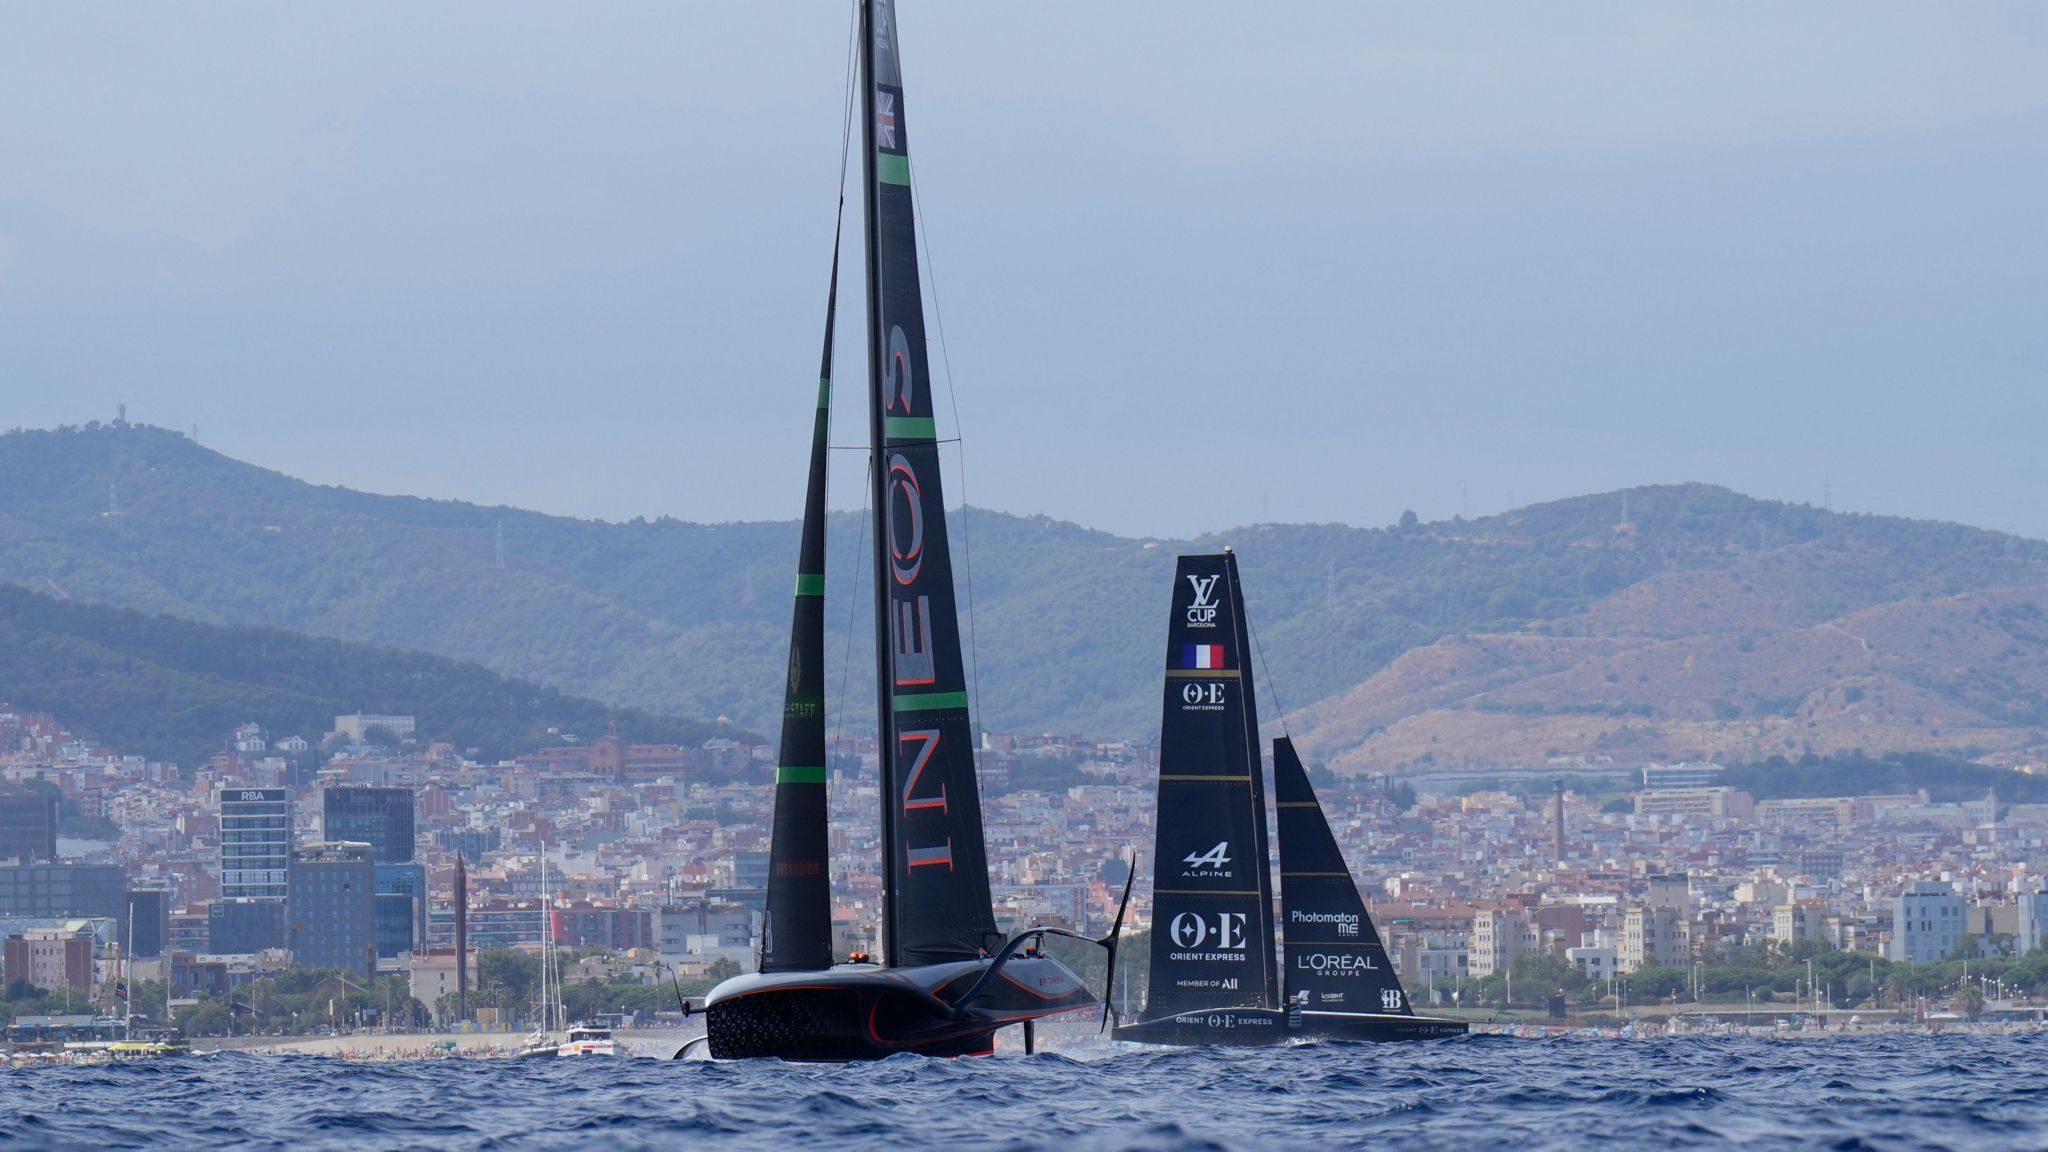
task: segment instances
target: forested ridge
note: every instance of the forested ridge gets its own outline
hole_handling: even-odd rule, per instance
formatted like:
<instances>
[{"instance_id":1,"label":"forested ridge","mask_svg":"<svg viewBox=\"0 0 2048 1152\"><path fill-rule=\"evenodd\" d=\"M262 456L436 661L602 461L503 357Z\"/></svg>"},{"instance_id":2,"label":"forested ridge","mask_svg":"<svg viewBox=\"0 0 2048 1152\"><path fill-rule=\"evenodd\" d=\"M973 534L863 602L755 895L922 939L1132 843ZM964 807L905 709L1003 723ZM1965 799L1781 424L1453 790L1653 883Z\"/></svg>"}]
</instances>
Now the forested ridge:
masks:
<instances>
[{"instance_id":1,"label":"forested ridge","mask_svg":"<svg viewBox=\"0 0 2048 1152\"><path fill-rule=\"evenodd\" d=\"M621 736L637 741L698 744L715 735L746 735L728 726L656 716L642 711L615 708L443 657L343 641L307 637L272 628L214 625L102 606L64 603L13 585L0 585L0 700L22 710L52 713L73 730L103 740L120 752L191 765L222 749L234 726L259 722L276 738L297 734L317 743L337 715L357 712L414 715L421 741L445 740L494 760L560 742L560 733L594 738L616 723Z\"/></svg>"},{"instance_id":2,"label":"forested ridge","mask_svg":"<svg viewBox=\"0 0 2048 1152\"><path fill-rule=\"evenodd\" d=\"M621 705L773 728L780 700L796 522L699 524L667 519L611 523L312 485L211 452L178 433L140 426L94 426L0 435L0 577L47 593L217 623L250 624L432 652ZM980 725L989 729L1141 736L1156 728L1168 589L1176 553L1232 545L1239 554L1254 626L1271 674L1261 680L1290 709L1346 691L1408 651L1469 632L1570 631L1575 615L1656 574L1726 568L1747 557L1791 551L1812 561L1787 620L1817 623L1870 603L2041 579L2044 545L1952 524L1838 513L1687 483L1564 500L1470 521L1402 522L1383 528L1265 523L1189 540L1122 538L1058 521L969 509L951 515L959 562ZM852 554L859 516L833 517L828 583L832 685L844 652L862 669L871 649L866 607L847 603L863 565ZM866 722L866 693L837 696L827 700L856 729Z\"/></svg>"}]
</instances>

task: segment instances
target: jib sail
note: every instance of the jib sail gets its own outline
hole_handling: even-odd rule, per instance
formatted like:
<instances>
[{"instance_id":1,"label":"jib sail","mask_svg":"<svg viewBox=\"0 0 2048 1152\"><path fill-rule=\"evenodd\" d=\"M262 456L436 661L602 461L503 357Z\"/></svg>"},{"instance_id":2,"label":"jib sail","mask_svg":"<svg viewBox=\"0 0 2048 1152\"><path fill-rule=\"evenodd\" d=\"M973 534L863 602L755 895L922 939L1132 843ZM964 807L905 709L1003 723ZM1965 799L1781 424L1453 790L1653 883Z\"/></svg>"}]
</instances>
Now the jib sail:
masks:
<instances>
[{"instance_id":1,"label":"jib sail","mask_svg":"<svg viewBox=\"0 0 2048 1152\"><path fill-rule=\"evenodd\" d=\"M1273 751L1280 849L1286 991L1289 1003L1308 1011L1413 1014L1407 1000L1290 738L1275 739Z\"/></svg>"},{"instance_id":2,"label":"jib sail","mask_svg":"<svg viewBox=\"0 0 2048 1152\"><path fill-rule=\"evenodd\" d=\"M777 762L766 913L759 969L764 972L824 969L832 964L824 696L824 611L826 483L834 327L839 258L836 234L804 512L801 530L781 736Z\"/></svg>"},{"instance_id":3,"label":"jib sail","mask_svg":"<svg viewBox=\"0 0 2048 1152\"><path fill-rule=\"evenodd\" d=\"M999 943L993 918L941 482L919 280L904 100L896 24L891 0L873 0L865 32L865 116L872 480L879 524L874 547L885 870L884 936L887 963L908 966L976 957Z\"/></svg>"},{"instance_id":4,"label":"jib sail","mask_svg":"<svg viewBox=\"0 0 2048 1152\"><path fill-rule=\"evenodd\" d=\"M1279 1007L1272 918L1272 893L1252 670L1247 659L1246 626L1233 553L1180 557L1174 579L1160 743L1150 976L1145 1019L1221 1007Z\"/></svg>"}]
</instances>

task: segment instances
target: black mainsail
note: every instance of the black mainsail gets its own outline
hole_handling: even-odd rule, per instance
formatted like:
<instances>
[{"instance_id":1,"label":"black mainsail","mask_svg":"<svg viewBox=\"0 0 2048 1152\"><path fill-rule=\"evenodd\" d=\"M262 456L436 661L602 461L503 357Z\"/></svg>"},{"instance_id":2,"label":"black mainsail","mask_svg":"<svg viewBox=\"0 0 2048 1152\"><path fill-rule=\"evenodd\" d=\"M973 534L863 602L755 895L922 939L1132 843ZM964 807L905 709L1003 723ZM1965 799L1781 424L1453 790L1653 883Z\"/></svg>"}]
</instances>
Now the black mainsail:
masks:
<instances>
[{"instance_id":1,"label":"black mainsail","mask_svg":"<svg viewBox=\"0 0 2048 1152\"><path fill-rule=\"evenodd\" d=\"M920 287L901 68L892 0L872 0L866 25L865 150L872 482L879 527L874 544L883 846L886 854L883 953L890 966L910 966L981 957L1000 943L992 914L967 695L945 519Z\"/></svg>"},{"instance_id":2,"label":"black mainsail","mask_svg":"<svg viewBox=\"0 0 2048 1152\"><path fill-rule=\"evenodd\" d=\"M1274 892L1247 616L1234 553L1218 554L1180 557L1174 580L1160 740L1151 965L1146 1005L1136 1021L1117 1027L1117 1038L1142 1043L1259 1045L1300 1037L1370 1040L1422 1039L1464 1034L1464 1023L1413 1015L1290 740L1274 742L1285 931L1286 996L1283 1000L1275 960Z\"/></svg>"},{"instance_id":3,"label":"black mainsail","mask_svg":"<svg viewBox=\"0 0 2048 1152\"><path fill-rule=\"evenodd\" d=\"M1411 1007L1290 738L1282 737L1272 743L1280 856L1287 1002L1312 1013L1328 1011L1412 1014Z\"/></svg>"},{"instance_id":4,"label":"black mainsail","mask_svg":"<svg viewBox=\"0 0 2048 1152\"><path fill-rule=\"evenodd\" d=\"M1221 1007L1278 1008L1280 991L1274 965L1273 898L1252 672L1246 659L1245 628L1234 554L1181 556L1175 572L1160 739L1151 970L1145 1017Z\"/></svg>"},{"instance_id":5,"label":"black mainsail","mask_svg":"<svg viewBox=\"0 0 2048 1152\"><path fill-rule=\"evenodd\" d=\"M823 581L822 532L811 531L822 510L824 383L814 443L776 802L770 908L772 937L764 948L762 970L723 981L705 997L706 1045L715 1058L768 1057L809 1061L873 1059L904 1052L947 1057L991 1052L1000 1029L1022 1024L1028 1052L1034 1020L1100 1005L1074 971L1038 948L1045 936L1076 936L1052 925L1030 928L1007 940L997 935L991 903L928 374L893 2L861 0L872 494L878 522L875 547L877 663L886 968L859 956L844 964L818 964L825 929L823 731L816 676L822 609L809 594ZM1089 941L1113 952L1122 908L1108 935Z\"/></svg>"},{"instance_id":6,"label":"black mainsail","mask_svg":"<svg viewBox=\"0 0 2048 1152\"><path fill-rule=\"evenodd\" d=\"M832 963L824 687L824 612L826 487L834 329L839 265L839 238L836 232L796 579L781 735L776 774L765 921L759 968L763 973L828 969Z\"/></svg>"}]
</instances>

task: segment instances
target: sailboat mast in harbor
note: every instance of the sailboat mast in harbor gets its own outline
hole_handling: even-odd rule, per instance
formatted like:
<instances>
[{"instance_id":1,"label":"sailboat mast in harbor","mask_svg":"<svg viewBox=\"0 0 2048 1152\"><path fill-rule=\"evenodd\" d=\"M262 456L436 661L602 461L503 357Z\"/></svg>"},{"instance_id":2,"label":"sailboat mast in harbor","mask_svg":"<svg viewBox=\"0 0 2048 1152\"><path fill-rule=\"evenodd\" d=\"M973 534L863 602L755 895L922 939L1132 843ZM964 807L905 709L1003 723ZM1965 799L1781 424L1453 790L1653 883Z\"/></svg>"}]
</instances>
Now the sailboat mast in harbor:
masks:
<instances>
[{"instance_id":1,"label":"sailboat mast in harbor","mask_svg":"<svg viewBox=\"0 0 2048 1152\"><path fill-rule=\"evenodd\" d=\"M1141 1018L1116 1029L1117 1038L1142 1043L1259 1045L1306 1037L1366 1040L1422 1039L1464 1034L1464 1023L1414 1015L1290 739L1273 742L1281 869L1280 901L1285 919L1284 982L1277 966L1273 879L1248 621L1234 552L1179 557L1169 620L1159 758L1156 863L1150 979Z\"/></svg>"},{"instance_id":2,"label":"sailboat mast in harbor","mask_svg":"<svg viewBox=\"0 0 2048 1152\"><path fill-rule=\"evenodd\" d=\"M947 1056L989 1052L999 1029L1098 1003L1076 975L1035 946L1052 928L1031 929L1008 941L998 932L992 908L926 352L899 47L893 0L861 0L859 26L870 487L876 525L869 556L875 587L875 682L879 770L883 963L831 964L822 688L824 555L823 500L835 293L828 295L827 330L798 568L772 835L768 923L758 971L726 980L706 998L708 1048L715 1058L767 1056L798 1060L874 1059L900 1052Z\"/></svg>"}]
</instances>

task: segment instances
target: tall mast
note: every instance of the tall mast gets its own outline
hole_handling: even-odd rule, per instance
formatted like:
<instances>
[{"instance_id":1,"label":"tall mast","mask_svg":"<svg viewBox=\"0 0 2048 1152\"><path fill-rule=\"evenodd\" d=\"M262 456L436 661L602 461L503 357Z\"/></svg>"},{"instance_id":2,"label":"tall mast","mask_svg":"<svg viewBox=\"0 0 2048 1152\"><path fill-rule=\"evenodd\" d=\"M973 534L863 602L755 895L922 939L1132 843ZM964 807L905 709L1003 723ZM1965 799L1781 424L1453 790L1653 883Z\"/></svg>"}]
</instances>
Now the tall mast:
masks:
<instances>
[{"instance_id":1,"label":"tall mast","mask_svg":"<svg viewBox=\"0 0 2048 1152\"><path fill-rule=\"evenodd\" d=\"M870 437L869 500L875 522L873 560L878 753L881 847L883 877L881 953L884 963L893 965L900 959L895 886L889 882L897 858L896 807L891 786L895 754L891 673L888 653L892 642L887 551L889 505L885 459L883 372L885 341L881 296L878 151L876 137L876 56L873 0L860 0L864 228Z\"/></svg>"}]
</instances>

